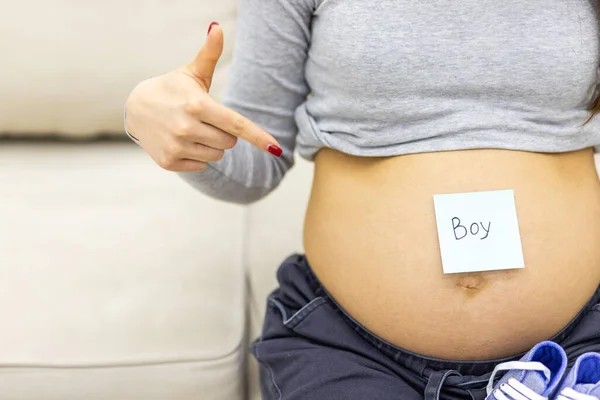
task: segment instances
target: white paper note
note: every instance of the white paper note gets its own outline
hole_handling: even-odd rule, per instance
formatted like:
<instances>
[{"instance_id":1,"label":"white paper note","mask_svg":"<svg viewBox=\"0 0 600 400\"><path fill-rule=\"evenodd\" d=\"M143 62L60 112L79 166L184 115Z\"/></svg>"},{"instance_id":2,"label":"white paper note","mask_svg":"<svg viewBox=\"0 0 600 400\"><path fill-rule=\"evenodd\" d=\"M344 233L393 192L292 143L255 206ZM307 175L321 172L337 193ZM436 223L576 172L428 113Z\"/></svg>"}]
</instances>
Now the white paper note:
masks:
<instances>
[{"instance_id":1,"label":"white paper note","mask_svg":"<svg viewBox=\"0 0 600 400\"><path fill-rule=\"evenodd\" d=\"M444 274L524 268L524 261L513 190L494 191L434 195L434 205Z\"/></svg>"}]
</instances>

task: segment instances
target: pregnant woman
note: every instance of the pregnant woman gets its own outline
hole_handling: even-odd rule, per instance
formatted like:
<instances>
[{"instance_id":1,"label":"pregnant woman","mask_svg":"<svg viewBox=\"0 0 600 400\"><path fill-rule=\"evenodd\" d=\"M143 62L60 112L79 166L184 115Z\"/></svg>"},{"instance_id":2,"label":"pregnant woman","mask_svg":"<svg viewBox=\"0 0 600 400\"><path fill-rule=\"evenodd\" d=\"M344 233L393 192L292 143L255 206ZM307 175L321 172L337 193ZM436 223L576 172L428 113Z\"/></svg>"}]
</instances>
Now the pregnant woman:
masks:
<instances>
[{"instance_id":1,"label":"pregnant woman","mask_svg":"<svg viewBox=\"0 0 600 400\"><path fill-rule=\"evenodd\" d=\"M314 180L304 228L305 255L292 255L278 268L279 287L269 298L263 333L251 348L260 364L264 400L350 400L483 399L493 370L498 364L518 360L539 342L550 340L565 349L570 367L581 354L600 350L600 183L594 162L594 147L600 146L600 117L596 118L600 57L598 8L597 0L466 0L387 0L371 2L356 0L240 0L238 28L229 90L222 105L208 95L214 69L222 50L224 34L218 24L211 24L206 42L194 61L180 69L138 84L126 103L126 129L161 167L178 173L199 191L228 202L249 203L260 199L276 188L292 165L294 151L315 164ZM443 236L436 195L465 194L457 200L439 197L459 221L448 222L455 236ZM488 220L470 220L462 214L478 207L488 210ZM443 249L467 242L452 258ZM521 399L507 391L496 395L505 398ZM485 202L468 194L490 194ZM494 239L495 247L480 247Z\"/></svg>"}]
</instances>

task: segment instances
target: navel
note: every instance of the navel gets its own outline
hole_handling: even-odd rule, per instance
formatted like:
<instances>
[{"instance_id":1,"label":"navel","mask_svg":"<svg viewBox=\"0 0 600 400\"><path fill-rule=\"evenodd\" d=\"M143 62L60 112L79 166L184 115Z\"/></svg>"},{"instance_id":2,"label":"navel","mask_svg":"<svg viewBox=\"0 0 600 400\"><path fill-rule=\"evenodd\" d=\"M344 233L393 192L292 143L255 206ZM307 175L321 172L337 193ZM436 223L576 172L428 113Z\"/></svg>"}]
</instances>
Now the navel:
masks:
<instances>
[{"instance_id":1,"label":"navel","mask_svg":"<svg viewBox=\"0 0 600 400\"><path fill-rule=\"evenodd\" d=\"M456 286L460 288L466 294L470 296L474 296L482 292L482 290L488 286L488 282L486 278L480 273L474 273L472 274L462 274L461 276L457 277Z\"/></svg>"}]
</instances>

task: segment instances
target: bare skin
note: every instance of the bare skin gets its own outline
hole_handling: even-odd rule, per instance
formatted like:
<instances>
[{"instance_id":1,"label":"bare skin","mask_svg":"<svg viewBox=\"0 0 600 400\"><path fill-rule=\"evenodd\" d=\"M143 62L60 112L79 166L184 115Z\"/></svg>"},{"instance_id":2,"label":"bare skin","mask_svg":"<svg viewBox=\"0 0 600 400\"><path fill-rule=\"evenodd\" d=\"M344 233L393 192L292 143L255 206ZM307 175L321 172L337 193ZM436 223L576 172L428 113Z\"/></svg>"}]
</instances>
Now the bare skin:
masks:
<instances>
[{"instance_id":1,"label":"bare skin","mask_svg":"<svg viewBox=\"0 0 600 400\"><path fill-rule=\"evenodd\" d=\"M400 347L417 353L444 359L472 360L496 358L517 354L554 335L570 321L590 298L600 282L600 185L590 148L582 151L554 155L502 150L474 150L418 154L387 158L359 158L328 150L321 151L317 156L312 194L306 217L304 240L307 257L319 279L343 308L375 334ZM477 191L514 189L526 269L443 275L433 205L433 194Z\"/></svg>"}]
</instances>

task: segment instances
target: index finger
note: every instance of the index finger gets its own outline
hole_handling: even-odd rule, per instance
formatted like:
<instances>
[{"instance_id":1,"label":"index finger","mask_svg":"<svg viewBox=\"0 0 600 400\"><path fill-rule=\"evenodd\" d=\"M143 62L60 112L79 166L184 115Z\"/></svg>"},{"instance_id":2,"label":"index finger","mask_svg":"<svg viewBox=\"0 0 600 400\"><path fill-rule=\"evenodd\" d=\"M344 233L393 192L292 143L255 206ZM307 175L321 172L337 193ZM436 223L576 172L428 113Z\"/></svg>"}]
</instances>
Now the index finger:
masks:
<instances>
[{"instance_id":1,"label":"index finger","mask_svg":"<svg viewBox=\"0 0 600 400\"><path fill-rule=\"evenodd\" d=\"M282 149L275 138L244 116L224 106L213 100L208 103L201 114L202 121L244 140L249 142L258 148L275 156L280 157L282 153Z\"/></svg>"}]
</instances>

